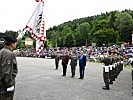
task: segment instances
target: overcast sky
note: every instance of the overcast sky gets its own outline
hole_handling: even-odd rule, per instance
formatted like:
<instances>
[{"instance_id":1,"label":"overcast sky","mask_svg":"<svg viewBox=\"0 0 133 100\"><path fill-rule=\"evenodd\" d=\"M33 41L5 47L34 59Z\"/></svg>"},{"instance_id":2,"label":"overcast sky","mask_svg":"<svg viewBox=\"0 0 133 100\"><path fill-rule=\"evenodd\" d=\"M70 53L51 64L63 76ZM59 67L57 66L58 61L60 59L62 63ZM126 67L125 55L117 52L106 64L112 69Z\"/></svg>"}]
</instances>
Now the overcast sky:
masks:
<instances>
[{"instance_id":1,"label":"overcast sky","mask_svg":"<svg viewBox=\"0 0 133 100\"><path fill-rule=\"evenodd\" d=\"M67 21L79 18L101 14L101 12L105 13L106 11L108 12L116 10L120 10L119 11L127 9L133 10L133 0L44 0L45 3L44 8L45 26L46 30L47 29L55 25L58 25L64 22L68 22ZM7 30L11 30L15 31L22 30L25 26L29 20L35 9L38 3L33 0L1 0L0 5L0 32L4 32Z\"/></svg>"}]
</instances>

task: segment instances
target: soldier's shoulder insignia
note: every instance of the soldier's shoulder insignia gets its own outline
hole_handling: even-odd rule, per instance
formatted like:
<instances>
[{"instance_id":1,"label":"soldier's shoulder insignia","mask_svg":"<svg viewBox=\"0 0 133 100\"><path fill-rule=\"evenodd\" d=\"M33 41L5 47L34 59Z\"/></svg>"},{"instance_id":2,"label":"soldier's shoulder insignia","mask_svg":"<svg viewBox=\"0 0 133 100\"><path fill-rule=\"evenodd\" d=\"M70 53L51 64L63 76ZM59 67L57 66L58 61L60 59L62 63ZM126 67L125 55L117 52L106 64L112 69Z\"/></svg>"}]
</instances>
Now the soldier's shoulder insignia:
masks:
<instances>
[{"instance_id":1,"label":"soldier's shoulder insignia","mask_svg":"<svg viewBox=\"0 0 133 100\"><path fill-rule=\"evenodd\" d=\"M11 60L8 59L7 62L7 64L11 64Z\"/></svg>"}]
</instances>

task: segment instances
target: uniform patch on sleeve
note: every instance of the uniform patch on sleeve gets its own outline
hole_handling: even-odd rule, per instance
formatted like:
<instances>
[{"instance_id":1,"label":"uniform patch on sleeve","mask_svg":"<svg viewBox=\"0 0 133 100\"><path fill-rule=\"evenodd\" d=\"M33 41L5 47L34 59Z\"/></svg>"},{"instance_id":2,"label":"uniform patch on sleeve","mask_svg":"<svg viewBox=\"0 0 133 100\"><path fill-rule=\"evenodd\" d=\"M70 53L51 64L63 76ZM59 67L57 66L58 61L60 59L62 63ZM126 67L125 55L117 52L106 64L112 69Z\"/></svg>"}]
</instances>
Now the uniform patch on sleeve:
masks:
<instances>
[{"instance_id":1,"label":"uniform patch on sleeve","mask_svg":"<svg viewBox=\"0 0 133 100\"><path fill-rule=\"evenodd\" d=\"M8 59L7 62L7 64L11 64L11 60Z\"/></svg>"}]
</instances>

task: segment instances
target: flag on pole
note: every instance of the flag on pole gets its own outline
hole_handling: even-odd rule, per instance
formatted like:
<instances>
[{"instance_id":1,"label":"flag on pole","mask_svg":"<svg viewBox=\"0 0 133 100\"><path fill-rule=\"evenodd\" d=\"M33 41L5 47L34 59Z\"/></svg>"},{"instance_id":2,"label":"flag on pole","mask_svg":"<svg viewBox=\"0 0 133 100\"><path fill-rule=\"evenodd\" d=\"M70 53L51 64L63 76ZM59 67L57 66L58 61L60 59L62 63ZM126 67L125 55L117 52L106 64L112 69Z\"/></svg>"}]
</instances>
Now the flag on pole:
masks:
<instances>
[{"instance_id":1,"label":"flag on pole","mask_svg":"<svg viewBox=\"0 0 133 100\"><path fill-rule=\"evenodd\" d=\"M41 0L36 0L34 1L39 2Z\"/></svg>"},{"instance_id":2,"label":"flag on pole","mask_svg":"<svg viewBox=\"0 0 133 100\"><path fill-rule=\"evenodd\" d=\"M44 5L43 0L37 0L35 1L39 1L39 3L32 16L28 22L26 26L23 30L23 31L18 37L18 38L22 38L22 35L23 37L27 29L31 34L31 35L36 41L36 54L39 55L39 52L42 51L42 50L44 46L44 44L46 40L45 25L43 13L43 3Z\"/></svg>"},{"instance_id":3,"label":"flag on pole","mask_svg":"<svg viewBox=\"0 0 133 100\"><path fill-rule=\"evenodd\" d=\"M45 2L42 0L34 0L37 2L41 1L43 3Z\"/></svg>"}]
</instances>

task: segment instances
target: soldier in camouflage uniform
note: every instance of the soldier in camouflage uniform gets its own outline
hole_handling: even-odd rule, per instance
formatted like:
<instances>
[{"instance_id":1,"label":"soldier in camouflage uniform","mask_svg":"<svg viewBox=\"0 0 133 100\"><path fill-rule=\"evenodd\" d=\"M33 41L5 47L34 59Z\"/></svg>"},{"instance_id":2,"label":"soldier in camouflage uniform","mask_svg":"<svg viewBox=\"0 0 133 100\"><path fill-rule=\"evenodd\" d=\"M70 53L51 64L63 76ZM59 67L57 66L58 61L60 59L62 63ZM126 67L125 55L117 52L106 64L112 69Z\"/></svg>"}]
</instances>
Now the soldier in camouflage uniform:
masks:
<instances>
[{"instance_id":1,"label":"soldier in camouflage uniform","mask_svg":"<svg viewBox=\"0 0 133 100\"><path fill-rule=\"evenodd\" d=\"M111 61L109 67L110 68L109 71L109 80L110 78L109 84L113 84L113 67L114 61L112 53L113 54L111 51L109 52Z\"/></svg>"},{"instance_id":2,"label":"soldier in camouflage uniform","mask_svg":"<svg viewBox=\"0 0 133 100\"><path fill-rule=\"evenodd\" d=\"M71 72L72 76L70 77L75 77L75 71L77 64L77 57L75 52L72 52L70 65L71 67Z\"/></svg>"},{"instance_id":3,"label":"soldier in camouflage uniform","mask_svg":"<svg viewBox=\"0 0 133 100\"><path fill-rule=\"evenodd\" d=\"M8 37L5 37L5 46L4 48L0 50L0 100L13 100L14 93L15 89L15 78L18 72L17 65L17 64L16 58L13 52L13 49L17 48L16 47L16 42L17 42L16 38L10 36L6 36Z\"/></svg>"},{"instance_id":4,"label":"soldier in camouflage uniform","mask_svg":"<svg viewBox=\"0 0 133 100\"><path fill-rule=\"evenodd\" d=\"M110 67L109 66L111 62L111 59L108 54L107 57L103 57L105 58L101 61L104 63L103 72L103 77L105 85L105 86L102 87L102 89L106 90L110 90L109 83L110 79L109 78L109 69Z\"/></svg>"},{"instance_id":5,"label":"soldier in camouflage uniform","mask_svg":"<svg viewBox=\"0 0 133 100\"><path fill-rule=\"evenodd\" d=\"M55 54L55 64L56 68L54 69L58 70L60 57L56 49Z\"/></svg>"}]
</instances>

